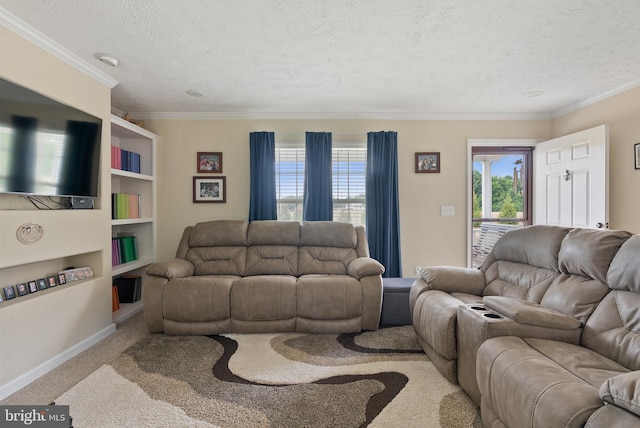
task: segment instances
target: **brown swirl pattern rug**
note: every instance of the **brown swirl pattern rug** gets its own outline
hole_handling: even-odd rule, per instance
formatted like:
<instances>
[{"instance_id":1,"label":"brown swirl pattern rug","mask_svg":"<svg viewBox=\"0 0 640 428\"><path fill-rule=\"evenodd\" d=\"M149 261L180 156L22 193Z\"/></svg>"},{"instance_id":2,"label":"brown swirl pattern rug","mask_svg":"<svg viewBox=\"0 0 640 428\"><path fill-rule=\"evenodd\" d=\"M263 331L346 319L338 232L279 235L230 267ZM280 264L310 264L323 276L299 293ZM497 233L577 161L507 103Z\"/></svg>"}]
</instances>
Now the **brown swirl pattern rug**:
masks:
<instances>
[{"instance_id":1,"label":"brown swirl pattern rug","mask_svg":"<svg viewBox=\"0 0 640 428\"><path fill-rule=\"evenodd\" d=\"M366 427L482 427L478 409L459 387L451 384L440 375L421 350L410 325L357 334L329 335L287 333L283 334L194 336L149 335L133 345L110 363L103 366L56 400L56 404L68 404L75 428L92 427Z\"/></svg>"}]
</instances>

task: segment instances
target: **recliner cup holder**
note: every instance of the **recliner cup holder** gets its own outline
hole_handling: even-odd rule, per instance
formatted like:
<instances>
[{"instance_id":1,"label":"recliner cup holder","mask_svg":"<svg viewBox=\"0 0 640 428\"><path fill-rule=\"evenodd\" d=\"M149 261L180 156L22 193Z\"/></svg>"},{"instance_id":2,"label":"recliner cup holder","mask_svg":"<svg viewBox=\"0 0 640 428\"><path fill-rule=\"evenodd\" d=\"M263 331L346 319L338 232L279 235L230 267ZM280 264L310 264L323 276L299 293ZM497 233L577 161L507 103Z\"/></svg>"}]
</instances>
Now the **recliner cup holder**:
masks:
<instances>
[{"instance_id":1,"label":"recliner cup holder","mask_svg":"<svg viewBox=\"0 0 640 428\"><path fill-rule=\"evenodd\" d=\"M485 317L493 319L501 319L504 317L500 315L495 313L483 313L482 315Z\"/></svg>"},{"instance_id":2,"label":"recliner cup holder","mask_svg":"<svg viewBox=\"0 0 640 428\"><path fill-rule=\"evenodd\" d=\"M470 308L471 309L479 311L484 311L488 310L483 306L477 305L471 305Z\"/></svg>"}]
</instances>

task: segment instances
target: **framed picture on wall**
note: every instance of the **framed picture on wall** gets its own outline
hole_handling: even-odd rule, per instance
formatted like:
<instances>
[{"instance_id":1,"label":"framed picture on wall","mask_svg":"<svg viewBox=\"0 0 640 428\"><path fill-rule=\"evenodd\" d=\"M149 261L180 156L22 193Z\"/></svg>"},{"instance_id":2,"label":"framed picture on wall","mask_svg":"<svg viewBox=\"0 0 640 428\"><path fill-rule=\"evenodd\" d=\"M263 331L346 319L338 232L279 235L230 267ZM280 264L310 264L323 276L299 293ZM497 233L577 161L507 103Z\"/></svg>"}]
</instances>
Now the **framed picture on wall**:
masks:
<instances>
[{"instance_id":1,"label":"framed picture on wall","mask_svg":"<svg viewBox=\"0 0 640 428\"><path fill-rule=\"evenodd\" d=\"M415 173L440 173L440 152L415 152Z\"/></svg>"},{"instance_id":2,"label":"framed picture on wall","mask_svg":"<svg viewBox=\"0 0 640 428\"><path fill-rule=\"evenodd\" d=\"M7 300L14 299L16 296L15 290L13 285L9 285L11 286L7 286L3 287L3 289L6 301Z\"/></svg>"},{"instance_id":3,"label":"framed picture on wall","mask_svg":"<svg viewBox=\"0 0 640 428\"><path fill-rule=\"evenodd\" d=\"M18 296L23 296L28 294L29 292L26 283L21 283L16 285L16 288Z\"/></svg>"},{"instance_id":4,"label":"framed picture on wall","mask_svg":"<svg viewBox=\"0 0 640 428\"><path fill-rule=\"evenodd\" d=\"M636 143L634 147L634 153L635 165L635 169L640 169L640 143Z\"/></svg>"},{"instance_id":5,"label":"framed picture on wall","mask_svg":"<svg viewBox=\"0 0 640 428\"><path fill-rule=\"evenodd\" d=\"M222 152L197 152L197 173L222 173Z\"/></svg>"},{"instance_id":6,"label":"framed picture on wall","mask_svg":"<svg viewBox=\"0 0 640 428\"><path fill-rule=\"evenodd\" d=\"M218 177L201 177L193 176L193 203L226 203L226 177L222 176Z\"/></svg>"}]
</instances>

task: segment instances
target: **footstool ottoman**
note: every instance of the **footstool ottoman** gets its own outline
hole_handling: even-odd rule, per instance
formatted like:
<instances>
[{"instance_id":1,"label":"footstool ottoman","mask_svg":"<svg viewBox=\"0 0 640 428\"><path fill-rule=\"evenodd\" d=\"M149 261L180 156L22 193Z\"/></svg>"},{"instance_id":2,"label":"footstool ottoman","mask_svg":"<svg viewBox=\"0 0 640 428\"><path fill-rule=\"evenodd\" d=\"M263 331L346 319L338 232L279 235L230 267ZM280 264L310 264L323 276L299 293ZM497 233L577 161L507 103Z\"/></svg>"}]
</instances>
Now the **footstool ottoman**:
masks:
<instances>
[{"instance_id":1,"label":"footstool ottoman","mask_svg":"<svg viewBox=\"0 0 640 428\"><path fill-rule=\"evenodd\" d=\"M416 278L383 278L383 295L382 310L380 324L382 326L389 326L410 325L412 324L409 307L409 293L412 285Z\"/></svg>"}]
</instances>

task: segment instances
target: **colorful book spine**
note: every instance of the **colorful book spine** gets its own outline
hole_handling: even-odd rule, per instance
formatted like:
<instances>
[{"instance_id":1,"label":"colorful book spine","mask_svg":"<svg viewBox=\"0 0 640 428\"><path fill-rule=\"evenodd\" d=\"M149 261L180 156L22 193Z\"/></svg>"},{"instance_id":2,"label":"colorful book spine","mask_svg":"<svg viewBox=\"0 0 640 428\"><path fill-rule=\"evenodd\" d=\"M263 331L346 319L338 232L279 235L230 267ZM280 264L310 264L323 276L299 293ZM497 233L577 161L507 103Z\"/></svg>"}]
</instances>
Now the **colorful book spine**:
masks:
<instances>
[{"instance_id":1,"label":"colorful book spine","mask_svg":"<svg viewBox=\"0 0 640 428\"><path fill-rule=\"evenodd\" d=\"M114 266L138 260L136 236L130 235L128 236L120 236L112 238L112 262Z\"/></svg>"},{"instance_id":2,"label":"colorful book spine","mask_svg":"<svg viewBox=\"0 0 640 428\"><path fill-rule=\"evenodd\" d=\"M123 149L117 146L111 145L111 168L126 171L137 173L141 173L141 155L138 153Z\"/></svg>"},{"instance_id":3,"label":"colorful book spine","mask_svg":"<svg viewBox=\"0 0 640 428\"><path fill-rule=\"evenodd\" d=\"M112 203L112 219L120 219L141 218L142 207L141 204L141 195L133 194L112 193L111 199Z\"/></svg>"}]
</instances>

